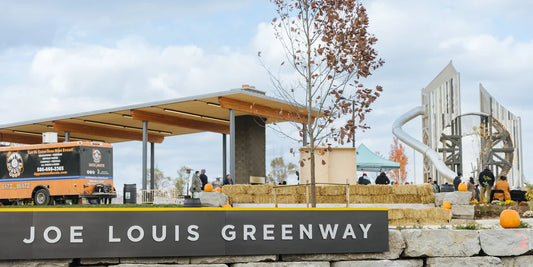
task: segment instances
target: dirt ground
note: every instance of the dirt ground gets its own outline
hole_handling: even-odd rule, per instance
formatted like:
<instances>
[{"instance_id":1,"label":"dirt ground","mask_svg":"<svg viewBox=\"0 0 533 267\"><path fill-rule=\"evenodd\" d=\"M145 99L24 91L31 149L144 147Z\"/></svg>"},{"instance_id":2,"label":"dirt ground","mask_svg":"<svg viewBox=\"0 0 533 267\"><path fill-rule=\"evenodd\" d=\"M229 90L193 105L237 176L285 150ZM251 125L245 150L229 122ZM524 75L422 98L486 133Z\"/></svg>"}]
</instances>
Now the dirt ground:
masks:
<instances>
[{"instance_id":1,"label":"dirt ground","mask_svg":"<svg viewBox=\"0 0 533 267\"><path fill-rule=\"evenodd\" d=\"M509 208L518 211L522 218L523 213L531 209L530 208L527 202L520 202L519 204L515 203L510 205L490 204L476 204L474 214L475 219L498 219L502 211Z\"/></svg>"}]
</instances>

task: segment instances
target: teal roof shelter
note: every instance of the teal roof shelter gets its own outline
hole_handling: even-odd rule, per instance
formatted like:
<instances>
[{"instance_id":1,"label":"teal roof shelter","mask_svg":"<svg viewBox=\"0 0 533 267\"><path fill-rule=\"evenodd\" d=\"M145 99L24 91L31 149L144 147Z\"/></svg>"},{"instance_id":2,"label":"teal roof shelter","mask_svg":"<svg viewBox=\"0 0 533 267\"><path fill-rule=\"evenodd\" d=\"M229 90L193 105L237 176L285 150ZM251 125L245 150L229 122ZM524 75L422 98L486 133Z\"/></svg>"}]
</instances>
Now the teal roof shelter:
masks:
<instances>
[{"instance_id":1,"label":"teal roof shelter","mask_svg":"<svg viewBox=\"0 0 533 267\"><path fill-rule=\"evenodd\" d=\"M379 172L381 168L387 170L394 169L400 169L400 163L385 159L369 150L363 143L357 147L356 154L356 162L358 171L364 171Z\"/></svg>"}]
</instances>

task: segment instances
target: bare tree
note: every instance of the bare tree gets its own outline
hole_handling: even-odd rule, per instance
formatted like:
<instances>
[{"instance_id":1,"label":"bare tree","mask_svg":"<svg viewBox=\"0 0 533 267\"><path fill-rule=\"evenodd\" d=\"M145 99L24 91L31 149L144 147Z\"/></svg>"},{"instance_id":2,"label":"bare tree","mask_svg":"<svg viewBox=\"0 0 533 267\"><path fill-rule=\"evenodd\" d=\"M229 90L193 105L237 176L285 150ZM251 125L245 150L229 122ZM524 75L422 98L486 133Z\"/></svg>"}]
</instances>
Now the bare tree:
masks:
<instances>
[{"instance_id":1,"label":"bare tree","mask_svg":"<svg viewBox=\"0 0 533 267\"><path fill-rule=\"evenodd\" d=\"M380 94L382 90L380 86L372 89L364 87L359 80L370 76L374 70L383 65L384 61L378 57L373 47L377 39L367 31L369 20L363 5L358 0L272 0L276 7L277 16L272 21L276 37L281 43L284 49L285 60L281 63L280 68L287 67L292 68L297 77L286 85L281 78L268 69L273 84L281 98L295 106L293 112L302 120L307 121L302 125L297 125L301 137L309 136L309 159L301 159L300 166L304 165L306 160L310 162L311 194L312 207L316 207L315 174L315 150L319 144L328 145L332 140L343 145L345 141L350 142L357 129L365 129L370 128L364 123L365 115L372 110L370 106ZM347 114L352 115L346 122L338 120ZM301 107L305 107L306 112L299 112Z\"/></svg>"},{"instance_id":2,"label":"bare tree","mask_svg":"<svg viewBox=\"0 0 533 267\"><path fill-rule=\"evenodd\" d=\"M278 184L285 182L289 174L295 174L297 170L297 166L294 164L289 162L286 165L282 157L276 157L271 161L270 165L271 169L269 174L268 177L269 180Z\"/></svg>"}]
</instances>

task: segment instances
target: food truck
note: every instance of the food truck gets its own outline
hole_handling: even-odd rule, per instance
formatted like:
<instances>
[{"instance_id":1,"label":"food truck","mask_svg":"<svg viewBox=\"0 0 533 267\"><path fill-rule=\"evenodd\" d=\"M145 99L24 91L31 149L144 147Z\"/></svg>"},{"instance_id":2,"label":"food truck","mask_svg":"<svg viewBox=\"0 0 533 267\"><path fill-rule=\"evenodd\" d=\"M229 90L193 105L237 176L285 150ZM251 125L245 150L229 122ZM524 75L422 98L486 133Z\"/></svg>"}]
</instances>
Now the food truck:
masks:
<instances>
[{"instance_id":1,"label":"food truck","mask_svg":"<svg viewBox=\"0 0 533 267\"><path fill-rule=\"evenodd\" d=\"M112 146L106 143L94 142L70 142L46 144L0 147L0 202L5 205L16 204L52 205L69 203L76 204L85 199L91 203L106 203L117 195L113 187L113 163Z\"/></svg>"}]
</instances>

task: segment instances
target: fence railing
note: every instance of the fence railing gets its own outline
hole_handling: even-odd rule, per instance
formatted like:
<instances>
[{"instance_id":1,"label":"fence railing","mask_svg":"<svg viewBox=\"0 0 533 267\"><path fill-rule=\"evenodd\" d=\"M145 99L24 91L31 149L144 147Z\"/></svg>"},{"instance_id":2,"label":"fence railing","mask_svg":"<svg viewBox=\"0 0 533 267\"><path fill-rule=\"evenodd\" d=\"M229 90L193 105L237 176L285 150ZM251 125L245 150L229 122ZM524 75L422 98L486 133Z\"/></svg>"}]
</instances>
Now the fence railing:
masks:
<instances>
[{"instance_id":1,"label":"fence railing","mask_svg":"<svg viewBox=\"0 0 533 267\"><path fill-rule=\"evenodd\" d=\"M140 203L143 204L149 204L154 203L155 198L183 198L182 194L176 190L171 190L149 189L141 189L140 192Z\"/></svg>"}]
</instances>

